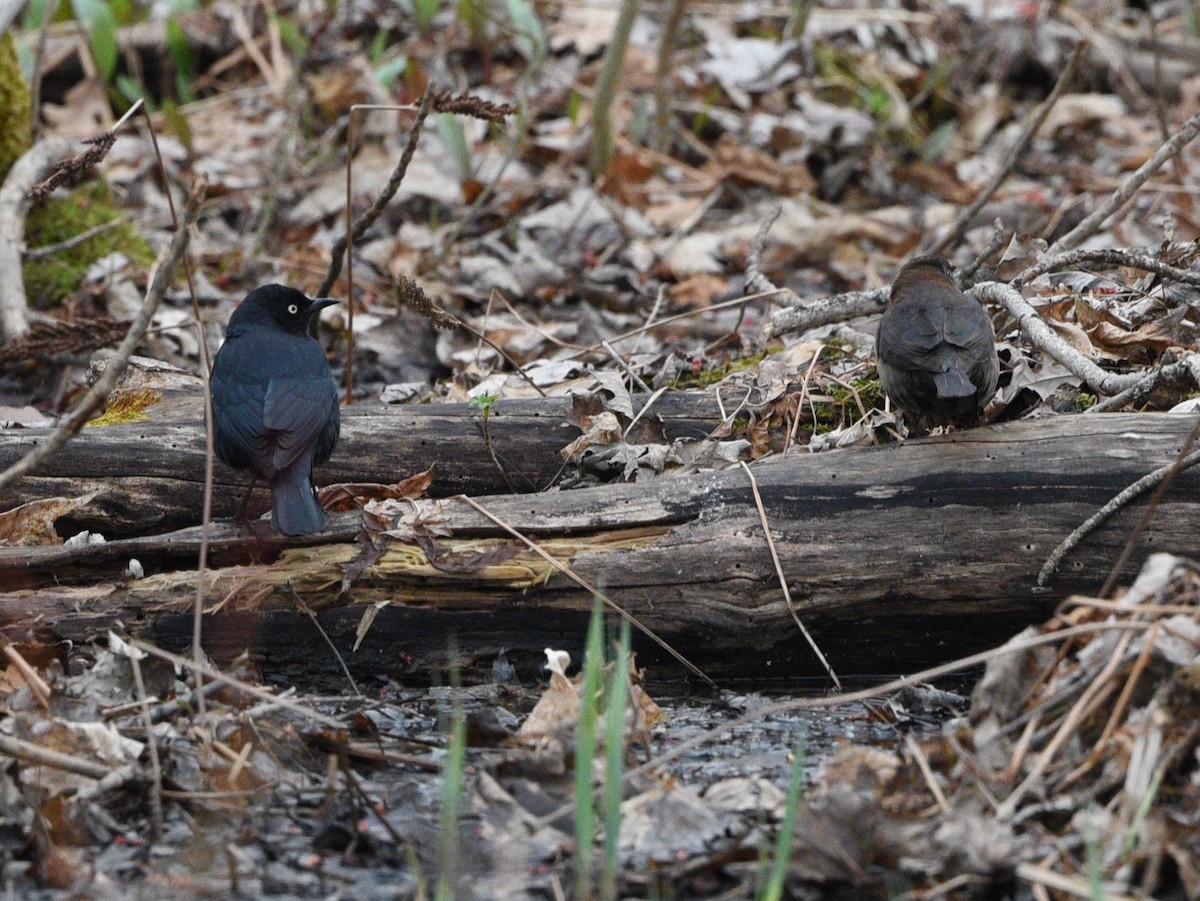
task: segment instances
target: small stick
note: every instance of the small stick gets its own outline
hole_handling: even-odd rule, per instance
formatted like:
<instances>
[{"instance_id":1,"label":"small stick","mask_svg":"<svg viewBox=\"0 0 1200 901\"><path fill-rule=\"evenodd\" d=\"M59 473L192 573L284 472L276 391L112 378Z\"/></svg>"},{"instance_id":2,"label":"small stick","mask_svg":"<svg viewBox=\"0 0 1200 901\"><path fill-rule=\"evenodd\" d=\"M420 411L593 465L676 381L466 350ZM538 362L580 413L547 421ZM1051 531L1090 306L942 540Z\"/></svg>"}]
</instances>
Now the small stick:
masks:
<instances>
[{"instance_id":1,"label":"small stick","mask_svg":"<svg viewBox=\"0 0 1200 901\"><path fill-rule=\"evenodd\" d=\"M644 381L625 361L613 348L608 340L602 340L601 344L604 348L618 365L629 377L632 381L643 393L649 394L654 391Z\"/></svg>"},{"instance_id":2,"label":"small stick","mask_svg":"<svg viewBox=\"0 0 1200 901\"><path fill-rule=\"evenodd\" d=\"M1150 255L1129 250L1109 248L1105 249L1080 249L1047 256L1024 271L1010 283L1017 288L1048 272L1074 267L1082 263L1099 263L1111 266L1123 266L1156 273L1179 282L1200 286L1200 272L1190 269L1184 269L1164 263Z\"/></svg>"},{"instance_id":3,"label":"small stick","mask_svg":"<svg viewBox=\"0 0 1200 901\"><path fill-rule=\"evenodd\" d=\"M974 284L973 277L978 270L1003 244L1006 234L1006 230L1001 219L997 218L993 224L993 232L987 244L968 265L957 272L961 286L965 289Z\"/></svg>"},{"instance_id":4,"label":"small stick","mask_svg":"<svg viewBox=\"0 0 1200 901\"><path fill-rule=\"evenodd\" d=\"M1009 149L996 172L983 190L966 208L962 209L946 233L927 250L927 254L942 255L948 247L959 242L974 218L1014 169L1074 74L1086 43L1081 39L1076 44L1054 87L1032 116L1027 119L1016 140Z\"/></svg>"},{"instance_id":5,"label":"small stick","mask_svg":"<svg viewBox=\"0 0 1200 901\"><path fill-rule=\"evenodd\" d=\"M157 742L153 729L150 705L141 668L141 660L146 654L128 646L122 638L121 642L126 648L126 656L130 663L142 720L145 731L150 769L150 799L151 805L150 838L151 842L157 841L162 834L163 822L162 771Z\"/></svg>"},{"instance_id":6,"label":"small stick","mask_svg":"<svg viewBox=\"0 0 1200 901\"><path fill-rule=\"evenodd\" d=\"M1046 587L1064 558L1089 535L1121 509L1153 487L1164 482L1168 475L1173 475L1200 462L1200 449L1174 462L1149 473L1125 488L1066 537L1050 555L1039 572L1037 585ZM1102 591L1101 596L1106 595L1108 591Z\"/></svg>"},{"instance_id":7,"label":"small stick","mask_svg":"<svg viewBox=\"0 0 1200 901\"><path fill-rule=\"evenodd\" d=\"M1132 634L1128 632L1120 636L1110 658L1101 671L1091 682L1064 718L1052 739L1042 751L1022 781L1001 803L995 814L997 820L1004 821L1010 819L1015 813L1019 804L1034 785L1041 779L1054 757L1068 740L1075 735L1078 724L1093 705L1104 698L1112 689L1107 680L1117 668L1132 638Z\"/></svg>"},{"instance_id":8,"label":"small stick","mask_svg":"<svg viewBox=\"0 0 1200 901\"><path fill-rule=\"evenodd\" d=\"M1190 118L1175 134L1158 149L1155 154L1133 173L1092 213L1050 247L1048 252L1054 254L1074 249L1098 232L1107 219L1120 209L1159 168L1180 153L1200 132L1200 112Z\"/></svg>"},{"instance_id":9,"label":"small stick","mask_svg":"<svg viewBox=\"0 0 1200 901\"><path fill-rule=\"evenodd\" d=\"M42 709L49 712L49 702L51 694L51 687L24 658L7 637L0 633L0 640L5 654L27 684L34 699Z\"/></svg>"},{"instance_id":10,"label":"small stick","mask_svg":"<svg viewBox=\"0 0 1200 901\"><path fill-rule=\"evenodd\" d=\"M905 746L917 765L941 813L946 814L950 813L950 806L942 790L937 781L926 756L911 734L905 734Z\"/></svg>"},{"instance_id":11,"label":"small stick","mask_svg":"<svg viewBox=\"0 0 1200 901\"><path fill-rule=\"evenodd\" d=\"M326 631L321 625L315 613L303 600L297 593L289 580L286 585L286 589L290 592L302 612L306 614L333 654L352 689L357 697L362 698L363 696L356 682L352 676L342 656Z\"/></svg>"},{"instance_id":12,"label":"small stick","mask_svg":"<svg viewBox=\"0 0 1200 901\"><path fill-rule=\"evenodd\" d=\"M827 659L809 632L803 624L796 609L776 548L756 480L750 468L743 460L739 463L748 476L766 540L788 609L804 637L828 674L838 691L843 690L840 681Z\"/></svg>"},{"instance_id":13,"label":"small stick","mask_svg":"<svg viewBox=\"0 0 1200 901\"><path fill-rule=\"evenodd\" d=\"M1147 376L1144 371L1120 375L1106 372L1076 349L1057 336L1016 288L997 282L983 282L970 289L969 294L978 300L992 302L1003 306L1015 320L1032 345L1053 357L1072 373L1101 394L1114 395L1142 381Z\"/></svg>"},{"instance_id":14,"label":"small stick","mask_svg":"<svg viewBox=\"0 0 1200 901\"><path fill-rule=\"evenodd\" d=\"M458 495L457 498L515 537L558 570L593 596L599 599L607 606L652 640L699 678L716 690L717 686L713 680L649 628L568 567L560 562L534 542L483 507L475 500L465 495Z\"/></svg>"},{"instance_id":15,"label":"small stick","mask_svg":"<svg viewBox=\"0 0 1200 901\"><path fill-rule=\"evenodd\" d=\"M20 760L50 767L94 779L102 779L114 772L113 768L98 762L56 751L33 742L0 733L0 752Z\"/></svg>"},{"instance_id":16,"label":"small stick","mask_svg":"<svg viewBox=\"0 0 1200 901\"><path fill-rule=\"evenodd\" d=\"M115 218L88 229L72 238L59 242L25 250L22 255L23 259L27 261L40 260L63 251L69 250L121 224L125 221L124 217L119 216Z\"/></svg>"},{"instance_id":17,"label":"small stick","mask_svg":"<svg viewBox=\"0 0 1200 901\"><path fill-rule=\"evenodd\" d=\"M769 231L781 213L781 205L774 205L767 213L748 250L745 268L745 288L758 292L777 292L782 295L781 301L790 307L801 304L805 302L789 288L780 289L762 274L760 267L762 254Z\"/></svg>"},{"instance_id":18,"label":"small stick","mask_svg":"<svg viewBox=\"0 0 1200 901\"><path fill-rule=\"evenodd\" d=\"M1176 476L1186 467L1188 458L1194 455L1187 453L1200 435L1200 416L1196 422L1172 464L1167 468L1155 493L1148 503L1147 507L1130 536L1099 593L1099 597L1108 597L1113 590L1120 573L1132 555L1133 551L1165 493Z\"/></svg>"},{"instance_id":19,"label":"small stick","mask_svg":"<svg viewBox=\"0 0 1200 901\"><path fill-rule=\"evenodd\" d=\"M1101 414L1121 409L1129 405L1137 403L1160 385L1181 384L1190 384L1194 379L1191 369L1186 361L1181 361L1153 370L1137 383L1085 410L1082 415Z\"/></svg>"},{"instance_id":20,"label":"small stick","mask_svg":"<svg viewBox=\"0 0 1200 901\"><path fill-rule=\"evenodd\" d=\"M196 592L194 601L192 650L194 660L199 663L203 662L202 635L203 598L205 589L207 560L211 531L212 496L215 467L215 444L210 380L211 376L211 361L190 258L184 254L182 260L196 327L205 418L205 459L200 546L198 555ZM187 230L198 214L200 199L196 200L196 207L190 218L187 211L181 224L176 207L169 179L151 116L140 100L126 115L130 115L140 104L150 138L176 234ZM206 712L206 695L201 684L197 684L197 705L201 716ZM188 198L188 210L192 210L192 199Z\"/></svg>"},{"instance_id":21,"label":"small stick","mask_svg":"<svg viewBox=\"0 0 1200 901\"><path fill-rule=\"evenodd\" d=\"M285 709L305 718L329 727L340 729L345 724L332 717L327 716L293 701L272 694L264 689L249 684L193 660L171 653L141 640L136 639L129 642L135 647L151 655L172 663L176 666L188 669L221 684L226 685L268 704L277 709Z\"/></svg>"}]
</instances>

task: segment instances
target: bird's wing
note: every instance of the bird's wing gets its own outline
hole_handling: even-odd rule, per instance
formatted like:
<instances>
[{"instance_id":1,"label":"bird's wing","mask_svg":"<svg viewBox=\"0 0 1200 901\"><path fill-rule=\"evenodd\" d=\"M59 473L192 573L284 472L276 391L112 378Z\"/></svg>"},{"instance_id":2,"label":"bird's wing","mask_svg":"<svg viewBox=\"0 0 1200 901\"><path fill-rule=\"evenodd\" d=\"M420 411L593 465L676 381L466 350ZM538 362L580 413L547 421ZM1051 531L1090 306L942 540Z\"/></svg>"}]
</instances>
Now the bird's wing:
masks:
<instances>
[{"instance_id":1,"label":"bird's wing","mask_svg":"<svg viewBox=\"0 0 1200 901\"><path fill-rule=\"evenodd\" d=\"M968 299L947 309L944 329L945 339L956 347L982 352L995 342L993 329L988 315L979 304Z\"/></svg>"},{"instance_id":2,"label":"bird's wing","mask_svg":"<svg viewBox=\"0 0 1200 901\"><path fill-rule=\"evenodd\" d=\"M880 348L880 358L887 363L910 369L940 344L943 339L943 324L937 310L921 305L904 303L888 309L880 324L881 336L887 337Z\"/></svg>"},{"instance_id":3,"label":"bird's wing","mask_svg":"<svg viewBox=\"0 0 1200 901\"><path fill-rule=\"evenodd\" d=\"M337 417L337 394L335 386L322 357L326 372L318 376L281 378L271 379L267 387L263 413L263 424L273 440L272 462L276 469L283 469L316 444L316 457L320 457L331 415ZM332 439L336 441L336 430ZM329 453L333 447L330 441Z\"/></svg>"},{"instance_id":4,"label":"bird's wing","mask_svg":"<svg viewBox=\"0 0 1200 901\"><path fill-rule=\"evenodd\" d=\"M268 456L268 443L263 424L263 409L267 386L263 383L243 382L227 378L221 367L213 367L213 389L222 399L222 403L213 405L215 449L219 458L227 464L236 468L252 469L268 480L274 473L262 470Z\"/></svg>"}]
</instances>

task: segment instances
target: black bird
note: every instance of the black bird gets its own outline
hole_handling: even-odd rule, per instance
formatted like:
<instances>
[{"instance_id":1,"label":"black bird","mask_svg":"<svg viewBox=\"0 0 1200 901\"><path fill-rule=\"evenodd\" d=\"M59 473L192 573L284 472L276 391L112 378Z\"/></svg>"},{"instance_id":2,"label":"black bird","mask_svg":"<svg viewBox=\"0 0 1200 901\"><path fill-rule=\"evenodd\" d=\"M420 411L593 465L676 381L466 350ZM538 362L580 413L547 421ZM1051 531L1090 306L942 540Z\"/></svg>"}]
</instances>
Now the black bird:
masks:
<instances>
[{"instance_id":1,"label":"black bird","mask_svg":"<svg viewBox=\"0 0 1200 901\"><path fill-rule=\"evenodd\" d=\"M250 470L269 485L272 493L272 518L276 528L285 535L304 535L321 531L326 517L316 498L312 478L313 467L328 460L339 438L340 420L337 390L321 344L310 333L311 322L320 310L339 301L327 298L311 299L298 290L273 283L251 291L231 315L224 342L213 363L211 386L216 455L228 466Z\"/></svg>"},{"instance_id":2,"label":"black bird","mask_svg":"<svg viewBox=\"0 0 1200 901\"><path fill-rule=\"evenodd\" d=\"M992 323L980 304L966 297L955 284L950 263L938 256L917 256L898 272L876 335L876 362L883 389L895 406L916 418L924 417L935 424L976 425L982 411L997 389L999 366Z\"/></svg>"}]
</instances>

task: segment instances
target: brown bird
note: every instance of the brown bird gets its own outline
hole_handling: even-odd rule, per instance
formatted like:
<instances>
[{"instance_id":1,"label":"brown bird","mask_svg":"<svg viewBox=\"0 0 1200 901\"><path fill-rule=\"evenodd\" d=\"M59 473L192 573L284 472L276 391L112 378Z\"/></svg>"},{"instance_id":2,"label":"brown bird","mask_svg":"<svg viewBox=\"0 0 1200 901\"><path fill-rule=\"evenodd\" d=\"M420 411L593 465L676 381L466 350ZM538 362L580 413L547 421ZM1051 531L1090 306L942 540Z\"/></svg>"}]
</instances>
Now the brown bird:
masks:
<instances>
[{"instance_id":1,"label":"brown bird","mask_svg":"<svg viewBox=\"0 0 1200 901\"><path fill-rule=\"evenodd\" d=\"M990 319L980 304L966 297L955 284L949 262L937 256L918 256L909 261L898 273L876 335L876 361L882 386L893 405L916 419L925 418L934 424L975 425L982 411L996 391L999 369L994 332Z\"/></svg>"}]
</instances>

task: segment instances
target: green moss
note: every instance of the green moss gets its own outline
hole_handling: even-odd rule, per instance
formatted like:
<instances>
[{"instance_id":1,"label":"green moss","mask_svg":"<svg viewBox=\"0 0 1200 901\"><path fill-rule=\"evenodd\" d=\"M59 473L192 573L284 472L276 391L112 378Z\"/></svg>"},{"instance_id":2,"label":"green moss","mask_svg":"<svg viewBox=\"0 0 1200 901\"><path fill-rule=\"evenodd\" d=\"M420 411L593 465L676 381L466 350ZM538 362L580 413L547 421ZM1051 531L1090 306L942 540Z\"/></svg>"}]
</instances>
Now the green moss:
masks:
<instances>
[{"instance_id":1,"label":"green moss","mask_svg":"<svg viewBox=\"0 0 1200 901\"><path fill-rule=\"evenodd\" d=\"M0 181L7 174L12 165L31 144L31 93L20 69L12 30L0 36Z\"/></svg>"},{"instance_id":2,"label":"green moss","mask_svg":"<svg viewBox=\"0 0 1200 901\"><path fill-rule=\"evenodd\" d=\"M86 427L97 427L149 420L149 416L144 410L161 400L161 392L151 389L138 389L110 398L104 413L85 423Z\"/></svg>"},{"instance_id":3,"label":"green moss","mask_svg":"<svg viewBox=\"0 0 1200 901\"><path fill-rule=\"evenodd\" d=\"M708 387L720 381L731 373L743 371L754 368L772 353L780 350L779 346L765 348L761 353L731 360L720 366L693 374L682 375L671 384L673 388L679 389Z\"/></svg>"},{"instance_id":4,"label":"green moss","mask_svg":"<svg viewBox=\"0 0 1200 901\"><path fill-rule=\"evenodd\" d=\"M884 398L881 384L878 379L854 379L849 383L854 390L834 383L825 385L822 390L824 395L829 398L829 402L818 402L813 404L812 417L816 423L815 433L822 434L856 421L863 415L858 403L860 399L864 409L868 411L874 408L882 409ZM856 391L858 400L854 397Z\"/></svg>"},{"instance_id":5,"label":"green moss","mask_svg":"<svg viewBox=\"0 0 1200 901\"><path fill-rule=\"evenodd\" d=\"M1076 397L1074 403L1074 408L1075 412L1081 413L1086 411L1096 404L1097 400L1096 396L1092 394L1084 392L1080 392Z\"/></svg>"},{"instance_id":6,"label":"green moss","mask_svg":"<svg viewBox=\"0 0 1200 901\"><path fill-rule=\"evenodd\" d=\"M98 259L115 252L122 252L138 265L147 267L155 261L152 249L129 223L123 221L77 245L46 258L26 261L23 268L27 294L33 303L43 307L57 302L76 289L88 267ZM32 248L60 243L119 217L119 211L112 203L107 186L102 180L79 186L67 196L46 198L32 208L26 222L26 244Z\"/></svg>"}]
</instances>

